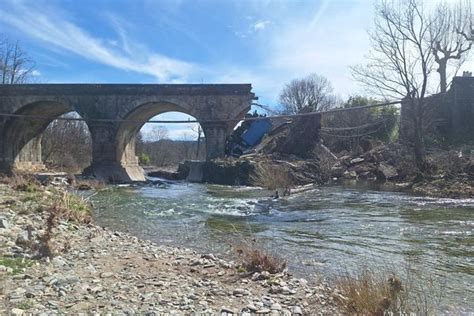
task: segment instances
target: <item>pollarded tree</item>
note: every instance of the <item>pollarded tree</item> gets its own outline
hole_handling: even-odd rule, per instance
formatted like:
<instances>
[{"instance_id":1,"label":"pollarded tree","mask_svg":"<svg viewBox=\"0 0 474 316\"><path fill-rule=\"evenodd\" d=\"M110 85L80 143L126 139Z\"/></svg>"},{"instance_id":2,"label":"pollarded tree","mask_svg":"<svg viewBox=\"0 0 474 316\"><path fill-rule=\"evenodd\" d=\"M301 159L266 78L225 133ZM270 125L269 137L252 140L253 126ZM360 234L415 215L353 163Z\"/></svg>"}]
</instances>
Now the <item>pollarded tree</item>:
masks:
<instances>
[{"instance_id":1,"label":"pollarded tree","mask_svg":"<svg viewBox=\"0 0 474 316\"><path fill-rule=\"evenodd\" d=\"M447 77L448 67L453 66L459 69L466 59L472 46L473 39L471 34L472 30L472 22L471 7L469 2L461 2L456 5L449 5L445 2L438 5L431 19L430 38L430 44L436 62L438 66L437 71L440 77L440 90L442 93L446 92L448 86Z\"/></svg>"},{"instance_id":2,"label":"pollarded tree","mask_svg":"<svg viewBox=\"0 0 474 316\"><path fill-rule=\"evenodd\" d=\"M18 42L13 42L4 37L0 39L0 84L19 84L27 82L34 69L34 65L26 52L20 47Z\"/></svg>"},{"instance_id":3,"label":"pollarded tree","mask_svg":"<svg viewBox=\"0 0 474 316\"><path fill-rule=\"evenodd\" d=\"M429 78L434 68L434 57L430 44L430 38L431 25L423 11L423 6L418 0L397 0L391 1L385 0L376 5L375 16L375 28L370 34L372 50L368 56L368 64L364 66L358 66L352 67L353 77L366 86L368 91L386 99L404 99L411 110L410 119L413 125L413 134L412 143L414 150L415 163L422 172L426 169L426 157L423 131L426 100Z\"/></svg>"},{"instance_id":4,"label":"pollarded tree","mask_svg":"<svg viewBox=\"0 0 474 316\"><path fill-rule=\"evenodd\" d=\"M280 102L283 107L283 112L287 114L295 114L299 112L304 108L308 108L312 111L318 111L316 112L324 111L332 107L336 103L336 99L333 93L333 88L329 80L323 76L316 74L312 74L301 79L297 79L293 80L285 86L280 95Z\"/></svg>"}]
</instances>

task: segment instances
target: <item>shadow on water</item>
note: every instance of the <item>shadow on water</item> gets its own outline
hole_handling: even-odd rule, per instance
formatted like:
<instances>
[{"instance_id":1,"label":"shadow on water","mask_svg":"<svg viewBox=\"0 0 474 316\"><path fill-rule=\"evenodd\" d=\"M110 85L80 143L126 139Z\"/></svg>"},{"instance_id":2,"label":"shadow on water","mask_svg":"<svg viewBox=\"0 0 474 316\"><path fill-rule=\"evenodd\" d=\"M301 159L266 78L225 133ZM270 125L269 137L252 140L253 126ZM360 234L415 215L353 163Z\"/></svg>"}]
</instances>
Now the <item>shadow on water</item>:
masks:
<instances>
[{"instance_id":1,"label":"shadow on water","mask_svg":"<svg viewBox=\"0 0 474 316\"><path fill-rule=\"evenodd\" d=\"M95 215L98 224L133 233L139 237L170 245L182 245L204 251L211 251L223 254L228 252L231 244L246 238L256 238L268 248L288 259L290 267L296 274L305 275L316 272L330 275L342 269L355 269L368 263L375 266L389 265L399 267L409 264L415 269L443 280L443 291L452 303L474 310L474 304L466 298L474 297L474 199L454 200L411 196L400 192L382 191L370 185L358 186L328 186L286 198L275 200L269 198L271 192L256 188L193 184L187 183L169 183L159 186L127 187L116 187L92 197L96 206Z\"/></svg>"}]
</instances>

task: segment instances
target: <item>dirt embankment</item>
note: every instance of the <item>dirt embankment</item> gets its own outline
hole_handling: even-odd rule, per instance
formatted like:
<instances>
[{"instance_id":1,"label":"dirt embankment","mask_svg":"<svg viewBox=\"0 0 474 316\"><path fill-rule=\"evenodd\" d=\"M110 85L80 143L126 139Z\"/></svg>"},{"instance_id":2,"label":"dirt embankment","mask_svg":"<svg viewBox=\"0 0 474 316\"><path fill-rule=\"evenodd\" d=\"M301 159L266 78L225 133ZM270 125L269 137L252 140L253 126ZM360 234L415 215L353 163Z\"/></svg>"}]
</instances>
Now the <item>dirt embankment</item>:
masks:
<instances>
[{"instance_id":1,"label":"dirt embankment","mask_svg":"<svg viewBox=\"0 0 474 316\"><path fill-rule=\"evenodd\" d=\"M236 260L223 260L211 254L200 254L190 249L166 247L124 233L112 231L90 224L79 224L70 220L59 219L52 231L50 243L54 256L37 260L37 248L27 247L41 239L51 218L49 210L51 198L58 194L58 189L42 188L38 191L34 188L16 191L5 185L0 186L0 278L0 314L19 315L25 313L67 313L90 312L119 314L130 313L175 313L179 314L204 313L227 315L241 313L241 315L260 314L285 315L299 315L313 313L333 314L336 310L332 292L325 283L314 284L304 279L294 279L287 272L272 274L265 272L244 272Z\"/></svg>"}]
</instances>

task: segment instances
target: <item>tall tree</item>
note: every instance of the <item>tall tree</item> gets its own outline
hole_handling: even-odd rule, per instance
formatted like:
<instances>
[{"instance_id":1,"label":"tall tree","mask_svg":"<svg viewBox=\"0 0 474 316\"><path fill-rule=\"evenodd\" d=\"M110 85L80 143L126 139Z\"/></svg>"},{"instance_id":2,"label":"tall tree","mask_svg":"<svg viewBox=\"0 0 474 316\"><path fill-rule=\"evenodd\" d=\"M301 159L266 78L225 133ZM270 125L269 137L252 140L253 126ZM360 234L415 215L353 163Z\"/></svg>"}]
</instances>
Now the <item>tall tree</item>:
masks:
<instances>
[{"instance_id":1,"label":"tall tree","mask_svg":"<svg viewBox=\"0 0 474 316\"><path fill-rule=\"evenodd\" d=\"M368 56L368 65L351 67L355 78L366 86L368 90L384 98L404 99L411 112L410 119L413 125L413 133L412 142L414 150L414 155L417 166L423 172L426 168L426 159L423 130L424 129L425 99L427 93L429 77L434 68L433 52L429 44L431 24L424 13L422 4L416 0L397 0L391 1L385 0L376 5L375 16L375 28L370 34L372 50Z\"/></svg>"},{"instance_id":2,"label":"tall tree","mask_svg":"<svg viewBox=\"0 0 474 316\"><path fill-rule=\"evenodd\" d=\"M13 42L3 36L0 40L0 84L18 84L25 83L30 77L34 68L34 64L27 54L20 46L18 42Z\"/></svg>"},{"instance_id":3,"label":"tall tree","mask_svg":"<svg viewBox=\"0 0 474 316\"><path fill-rule=\"evenodd\" d=\"M447 77L448 67L451 64L457 68L461 67L467 57L472 45L473 40L471 36L472 28L472 16L470 2L460 2L456 5L449 5L446 3L440 3L437 7L431 18L430 39L430 43L437 66L437 71L440 77L440 92L447 92L448 82Z\"/></svg>"},{"instance_id":4,"label":"tall tree","mask_svg":"<svg viewBox=\"0 0 474 316\"><path fill-rule=\"evenodd\" d=\"M312 111L323 111L328 109L335 104L335 97L333 94L333 88L329 80L323 76L316 74L312 74L301 79L297 79L293 80L285 86L280 95L280 102L283 107L283 112L289 114L294 114L300 112L303 108L308 108Z\"/></svg>"}]
</instances>

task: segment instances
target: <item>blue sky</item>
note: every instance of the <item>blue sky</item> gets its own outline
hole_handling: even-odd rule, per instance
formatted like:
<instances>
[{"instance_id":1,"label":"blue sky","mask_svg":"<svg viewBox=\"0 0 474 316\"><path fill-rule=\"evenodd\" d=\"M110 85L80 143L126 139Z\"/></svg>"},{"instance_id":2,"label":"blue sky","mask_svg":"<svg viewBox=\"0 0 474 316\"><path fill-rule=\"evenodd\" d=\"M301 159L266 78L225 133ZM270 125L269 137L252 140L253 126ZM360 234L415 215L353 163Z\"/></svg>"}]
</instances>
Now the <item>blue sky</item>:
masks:
<instances>
[{"instance_id":1,"label":"blue sky","mask_svg":"<svg viewBox=\"0 0 474 316\"><path fill-rule=\"evenodd\" d=\"M18 39L36 62L39 82L171 83L251 82L254 86L254 90L264 102L274 104L283 85L292 79L314 72L320 73L331 79L337 91L345 96L357 88L350 79L347 66L360 61L367 46L366 23L372 12L372 2L365 0L341 0L337 1L313 0L306 1L296 0L278 1L260 0L199 0L195 1L169 0L43 0L29 1L1 0L0 13L0 32L13 39Z\"/></svg>"},{"instance_id":2,"label":"blue sky","mask_svg":"<svg viewBox=\"0 0 474 316\"><path fill-rule=\"evenodd\" d=\"M252 83L254 91L264 104L276 105L279 93L286 82L313 72L326 76L332 83L336 92L344 98L353 93L363 93L362 89L352 80L348 66L363 62L369 46L367 31L373 23L373 1L367 0L143 0L0 0L0 33L20 42L36 63L36 82L65 83L72 82L95 83Z\"/></svg>"}]
</instances>

